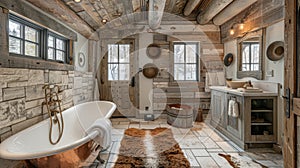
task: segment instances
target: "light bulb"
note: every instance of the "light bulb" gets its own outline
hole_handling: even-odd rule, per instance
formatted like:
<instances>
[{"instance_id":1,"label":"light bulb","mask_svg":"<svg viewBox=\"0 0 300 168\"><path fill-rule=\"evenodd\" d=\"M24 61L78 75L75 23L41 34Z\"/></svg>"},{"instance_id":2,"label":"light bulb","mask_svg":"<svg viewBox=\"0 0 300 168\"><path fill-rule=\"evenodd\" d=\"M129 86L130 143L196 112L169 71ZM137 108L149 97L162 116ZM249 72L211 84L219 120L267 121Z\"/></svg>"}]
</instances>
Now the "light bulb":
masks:
<instances>
[{"instance_id":1,"label":"light bulb","mask_svg":"<svg viewBox=\"0 0 300 168\"><path fill-rule=\"evenodd\" d=\"M102 19L102 23L107 23L107 19Z\"/></svg>"},{"instance_id":2,"label":"light bulb","mask_svg":"<svg viewBox=\"0 0 300 168\"><path fill-rule=\"evenodd\" d=\"M82 1L80 0L74 0L74 2L79 3Z\"/></svg>"},{"instance_id":3,"label":"light bulb","mask_svg":"<svg viewBox=\"0 0 300 168\"><path fill-rule=\"evenodd\" d=\"M246 24L242 23L240 24L239 25L239 29L242 30L243 30L245 25Z\"/></svg>"},{"instance_id":4,"label":"light bulb","mask_svg":"<svg viewBox=\"0 0 300 168\"><path fill-rule=\"evenodd\" d=\"M235 33L233 27L232 27L229 32L230 32L230 35L234 35Z\"/></svg>"}]
</instances>

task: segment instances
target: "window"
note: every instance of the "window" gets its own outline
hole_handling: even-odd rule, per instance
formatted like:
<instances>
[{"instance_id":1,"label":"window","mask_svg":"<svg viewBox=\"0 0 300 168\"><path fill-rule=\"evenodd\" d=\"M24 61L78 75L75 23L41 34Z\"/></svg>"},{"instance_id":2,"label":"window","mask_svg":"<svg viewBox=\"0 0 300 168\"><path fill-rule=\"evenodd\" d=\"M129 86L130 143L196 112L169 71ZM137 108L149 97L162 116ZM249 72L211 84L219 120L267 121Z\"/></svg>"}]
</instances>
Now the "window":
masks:
<instances>
[{"instance_id":1,"label":"window","mask_svg":"<svg viewBox=\"0 0 300 168\"><path fill-rule=\"evenodd\" d=\"M40 35L41 37L41 28L28 22L24 20L19 20L21 19L14 17L16 16L10 16L9 23L9 52L12 53L25 56L38 57L40 57L39 53L40 51L41 45Z\"/></svg>"},{"instance_id":2,"label":"window","mask_svg":"<svg viewBox=\"0 0 300 168\"><path fill-rule=\"evenodd\" d=\"M129 80L130 72L130 45L128 44L109 44L108 47L108 80L112 81L117 80Z\"/></svg>"},{"instance_id":3,"label":"window","mask_svg":"<svg viewBox=\"0 0 300 168\"><path fill-rule=\"evenodd\" d=\"M68 46L69 40L55 33L51 32L45 28L44 28L12 14L9 14L9 53L14 55L23 56L34 58L38 58L42 59L55 61L60 62L67 62L69 54Z\"/></svg>"},{"instance_id":4,"label":"window","mask_svg":"<svg viewBox=\"0 0 300 168\"><path fill-rule=\"evenodd\" d=\"M242 71L258 71L259 69L259 57L260 53L259 49L260 47L258 42L244 42L242 45Z\"/></svg>"},{"instance_id":5,"label":"window","mask_svg":"<svg viewBox=\"0 0 300 168\"><path fill-rule=\"evenodd\" d=\"M47 55L49 60L53 60L60 61L64 62L66 58L67 48L67 41L62 37L60 37L52 33L51 32L48 36L48 46Z\"/></svg>"},{"instance_id":6,"label":"window","mask_svg":"<svg viewBox=\"0 0 300 168\"><path fill-rule=\"evenodd\" d=\"M198 80L198 43L194 43L189 42L185 43L174 43L174 80L187 80L194 81Z\"/></svg>"}]
</instances>

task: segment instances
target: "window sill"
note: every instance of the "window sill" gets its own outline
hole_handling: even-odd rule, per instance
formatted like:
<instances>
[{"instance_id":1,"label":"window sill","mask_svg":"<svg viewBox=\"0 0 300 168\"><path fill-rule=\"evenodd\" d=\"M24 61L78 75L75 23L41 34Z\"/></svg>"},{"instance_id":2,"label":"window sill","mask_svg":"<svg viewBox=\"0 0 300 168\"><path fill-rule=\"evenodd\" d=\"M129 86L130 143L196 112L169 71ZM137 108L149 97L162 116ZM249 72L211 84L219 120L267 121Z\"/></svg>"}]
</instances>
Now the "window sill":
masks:
<instances>
[{"instance_id":1,"label":"window sill","mask_svg":"<svg viewBox=\"0 0 300 168\"><path fill-rule=\"evenodd\" d=\"M57 70L63 70L72 71L74 70L74 66L69 64L65 64L52 61L48 61L37 58L24 57L16 56L15 54L11 54L5 59L1 59L0 62L0 67L5 68L17 68L34 69L38 69Z\"/></svg>"}]
</instances>

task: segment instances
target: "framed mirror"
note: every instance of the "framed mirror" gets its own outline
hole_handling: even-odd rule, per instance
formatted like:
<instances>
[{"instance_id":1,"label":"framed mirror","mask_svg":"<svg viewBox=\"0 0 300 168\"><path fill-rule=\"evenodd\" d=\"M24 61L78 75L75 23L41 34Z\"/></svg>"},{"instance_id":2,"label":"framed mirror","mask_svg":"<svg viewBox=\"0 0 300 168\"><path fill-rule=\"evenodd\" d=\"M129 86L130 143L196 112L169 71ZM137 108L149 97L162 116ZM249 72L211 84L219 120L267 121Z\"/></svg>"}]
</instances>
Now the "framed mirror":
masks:
<instances>
[{"instance_id":1,"label":"framed mirror","mask_svg":"<svg viewBox=\"0 0 300 168\"><path fill-rule=\"evenodd\" d=\"M239 39L238 40L238 67L237 76L238 78L251 77L255 78L259 80L263 79L263 46L264 46L263 42L263 38L264 30L263 29L258 31L249 33L245 36Z\"/></svg>"}]
</instances>

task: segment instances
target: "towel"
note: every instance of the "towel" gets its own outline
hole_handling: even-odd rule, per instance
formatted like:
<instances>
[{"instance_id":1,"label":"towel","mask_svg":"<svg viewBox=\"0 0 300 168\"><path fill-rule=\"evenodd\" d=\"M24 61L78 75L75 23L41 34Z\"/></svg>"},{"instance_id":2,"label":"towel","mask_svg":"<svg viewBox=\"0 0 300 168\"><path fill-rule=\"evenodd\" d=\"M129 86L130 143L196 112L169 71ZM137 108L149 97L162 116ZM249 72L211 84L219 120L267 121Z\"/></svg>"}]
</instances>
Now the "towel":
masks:
<instances>
[{"instance_id":1,"label":"towel","mask_svg":"<svg viewBox=\"0 0 300 168\"><path fill-rule=\"evenodd\" d=\"M234 102L236 101L232 100L229 100L228 107L228 116L232 116L233 114L233 110Z\"/></svg>"},{"instance_id":2,"label":"towel","mask_svg":"<svg viewBox=\"0 0 300 168\"><path fill-rule=\"evenodd\" d=\"M232 116L233 117L239 117L239 107L238 102L234 101L233 103Z\"/></svg>"},{"instance_id":3,"label":"towel","mask_svg":"<svg viewBox=\"0 0 300 168\"><path fill-rule=\"evenodd\" d=\"M237 102L234 100L230 100L228 106L228 116L235 117L235 118L239 116L239 109L238 102Z\"/></svg>"},{"instance_id":4,"label":"towel","mask_svg":"<svg viewBox=\"0 0 300 168\"><path fill-rule=\"evenodd\" d=\"M106 149L110 146L112 141L111 139L111 135L112 125L110 120L109 119L101 118L99 119L97 119L86 131L87 134L89 134L96 130L98 133L98 134L93 140L98 144L104 149Z\"/></svg>"}]
</instances>

